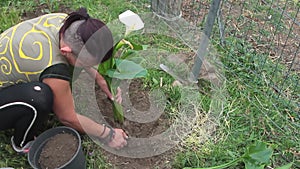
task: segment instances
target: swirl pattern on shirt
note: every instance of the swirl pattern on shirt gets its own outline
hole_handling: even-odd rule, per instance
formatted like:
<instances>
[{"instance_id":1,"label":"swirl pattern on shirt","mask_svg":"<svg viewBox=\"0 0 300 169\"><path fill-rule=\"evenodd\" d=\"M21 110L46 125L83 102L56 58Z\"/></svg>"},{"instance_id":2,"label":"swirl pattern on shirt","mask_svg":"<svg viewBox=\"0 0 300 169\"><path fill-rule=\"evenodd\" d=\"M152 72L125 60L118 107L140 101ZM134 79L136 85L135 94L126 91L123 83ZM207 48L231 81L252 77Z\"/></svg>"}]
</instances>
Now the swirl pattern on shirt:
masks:
<instances>
[{"instance_id":1,"label":"swirl pattern on shirt","mask_svg":"<svg viewBox=\"0 0 300 169\"><path fill-rule=\"evenodd\" d=\"M0 87L4 87L21 82L27 82L37 80L40 74L45 68L49 67L53 63L53 59L59 51L59 45L58 32L61 26L63 21L67 15L63 14L55 13L57 14L49 14L36 18L26 21L20 23L4 32L0 36Z\"/></svg>"}]
</instances>

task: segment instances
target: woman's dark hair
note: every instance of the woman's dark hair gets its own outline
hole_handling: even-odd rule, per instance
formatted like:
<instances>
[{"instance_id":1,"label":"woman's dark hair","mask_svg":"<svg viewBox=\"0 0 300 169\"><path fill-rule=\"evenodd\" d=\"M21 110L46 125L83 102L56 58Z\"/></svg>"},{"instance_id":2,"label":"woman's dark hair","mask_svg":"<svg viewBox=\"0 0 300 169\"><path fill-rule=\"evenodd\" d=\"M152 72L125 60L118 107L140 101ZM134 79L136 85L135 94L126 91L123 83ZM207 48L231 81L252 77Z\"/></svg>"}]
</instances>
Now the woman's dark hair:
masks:
<instances>
[{"instance_id":1,"label":"woman's dark hair","mask_svg":"<svg viewBox=\"0 0 300 169\"><path fill-rule=\"evenodd\" d=\"M72 51L80 50L82 49L78 49L78 46L71 46L77 38L83 42L80 42L84 45L88 52L100 62L104 62L112 56L113 48L113 39L112 34L106 24L99 20L90 17L85 8L79 8L78 11L73 12L68 15L59 31L59 37L63 36L64 40L69 38L65 38L65 34L69 28L71 29L73 23L80 21L82 22L77 22L80 24L73 33L72 30L70 36L75 36L70 39L76 39L74 40L68 40L71 42L65 42L71 47ZM79 52L75 52L75 56L79 54Z\"/></svg>"}]
</instances>

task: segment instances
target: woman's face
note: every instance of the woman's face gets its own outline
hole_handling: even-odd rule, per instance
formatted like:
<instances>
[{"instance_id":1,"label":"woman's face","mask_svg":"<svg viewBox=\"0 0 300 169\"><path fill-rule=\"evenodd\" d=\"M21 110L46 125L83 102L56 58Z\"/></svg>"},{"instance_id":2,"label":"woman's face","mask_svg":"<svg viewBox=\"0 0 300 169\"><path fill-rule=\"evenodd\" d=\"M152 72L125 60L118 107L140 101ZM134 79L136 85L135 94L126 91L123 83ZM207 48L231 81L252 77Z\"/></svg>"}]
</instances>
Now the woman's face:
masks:
<instances>
[{"instance_id":1,"label":"woman's face","mask_svg":"<svg viewBox=\"0 0 300 169\"><path fill-rule=\"evenodd\" d=\"M86 57L80 57L75 59L75 61L74 66L79 67L92 67L99 64L98 63L93 57L88 56Z\"/></svg>"},{"instance_id":2,"label":"woman's face","mask_svg":"<svg viewBox=\"0 0 300 169\"><path fill-rule=\"evenodd\" d=\"M69 64L76 67L80 67L85 68L92 67L96 65L98 65L98 63L94 58L87 56L89 57L84 57L84 59L78 58L72 53L68 53L70 54L67 54L66 58L67 58Z\"/></svg>"}]
</instances>

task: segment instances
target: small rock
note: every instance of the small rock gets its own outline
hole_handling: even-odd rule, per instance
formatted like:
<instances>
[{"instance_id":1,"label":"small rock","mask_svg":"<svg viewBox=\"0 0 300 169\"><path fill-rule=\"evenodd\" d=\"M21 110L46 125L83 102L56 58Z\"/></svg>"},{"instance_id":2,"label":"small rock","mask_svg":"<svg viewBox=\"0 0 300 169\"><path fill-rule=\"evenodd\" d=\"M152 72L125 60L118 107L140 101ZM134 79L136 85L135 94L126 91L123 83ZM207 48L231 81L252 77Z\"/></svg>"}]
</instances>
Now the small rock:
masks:
<instances>
[{"instance_id":1,"label":"small rock","mask_svg":"<svg viewBox=\"0 0 300 169\"><path fill-rule=\"evenodd\" d=\"M182 86L182 83L177 80L175 80L172 84L173 87L178 86Z\"/></svg>"}]
</instances>

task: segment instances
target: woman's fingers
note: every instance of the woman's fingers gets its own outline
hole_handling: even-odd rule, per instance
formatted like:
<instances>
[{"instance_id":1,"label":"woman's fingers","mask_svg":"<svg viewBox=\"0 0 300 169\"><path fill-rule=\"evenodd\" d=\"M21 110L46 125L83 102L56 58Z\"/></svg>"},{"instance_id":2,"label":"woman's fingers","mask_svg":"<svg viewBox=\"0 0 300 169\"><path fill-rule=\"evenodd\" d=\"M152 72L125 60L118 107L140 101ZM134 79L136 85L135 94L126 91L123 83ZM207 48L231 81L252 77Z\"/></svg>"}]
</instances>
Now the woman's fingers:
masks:
<instances>
[{"instance_id":1,"label":"woman's fingers","mask_svg":"<svg viewBox=\"0 0 300 169\"><path fill-rule=\"evenodd\" d=\"M109 146L113 148L118 149L122 148L127 145L127 142L128 136L124 130L120 129L115 129L116 133L115 137L114 138L110 143Z\"/></svg>"},{"instance_id":2,"label":"woman's fingers","mask_svg":"<svg viewBox=\"0 0 300 169\"><path fill-rule=\"evenodd\" d=\"M126 132L124 130L123 133L122 133L125 140L129 139L128 138L128 136Z\"/></svg>"},{"instance_id":3,"label":"woman's fingers","mask_svg":"<svg viewBox=\"0 0 300 169\"><path fill-rule=\"evenodd\" d=\"M121 92L122 92L120 87L117 87L117 93L121 94Z\"/></svg>"},{"instance_id":4,"label":"woman's fingers","mask_svg":"<svg viewBox=\"0 0 300 169\"><path fill-rule=\"evenodd\" d=\"M121 104L122 102L122 92L120 87L117 88L116 101Z\"/></svg>"},{"instance_id":5,"label":"woman's fingers","mask_svg":"<svg viewBox=\"0 0 300 169\"><path fill-rule=\"evenodd\" d=\"M116 101L117 103L121 104L122 102L122 98L118 97L117 96Z\"/></svg>"}]
</instances>

